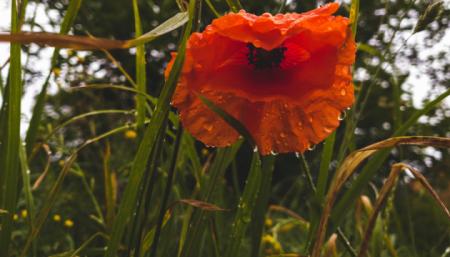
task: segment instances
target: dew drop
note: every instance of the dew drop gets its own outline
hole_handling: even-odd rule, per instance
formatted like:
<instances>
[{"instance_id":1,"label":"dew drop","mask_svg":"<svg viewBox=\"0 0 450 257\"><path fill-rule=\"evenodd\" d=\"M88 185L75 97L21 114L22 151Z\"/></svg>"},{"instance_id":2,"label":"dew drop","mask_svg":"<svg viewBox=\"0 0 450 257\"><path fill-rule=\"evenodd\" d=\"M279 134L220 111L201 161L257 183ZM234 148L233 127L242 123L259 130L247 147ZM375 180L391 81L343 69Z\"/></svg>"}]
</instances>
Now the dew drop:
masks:
<instances>
[{"instance_id":1,"label":"dew drop","mask_svg":"<svg viewBox=\"0 0 450 257\"><path fill-rule=\"evenodd\" d=\"M310 151L313 151L316 147L316 145L308 145L307 149Z\"/></svg>"},{"instance_id":2,"label":"dew drop","mask_svg":"<svg viewBox=\"0 0 450 257\"><path fill-rule=\"evenodd\" d=\"M205 125L204 127L208 132L212 131L213 127L212 125Z\"/></svg>"},{"instance_id":3,"label":"dew drop","mask_svg":"<svg viewBox=\"0 0 450 257\"><path fill-rule=\"evenodd\" d=\"M345 111L343 112L339 115L338 120L342 121L343 120L346 118L346 112Z\"/></svg>"},{"instance_id":4,"label":"dew drop","mask_svg":"<svg viewBox=\"0 0 450 257\"><path fill-rule=\"evenodd\" d=\"M343 96L345 96L347 92L346 91L343 87L340 91L340 94Z\"/></svg>"}]
</instances>

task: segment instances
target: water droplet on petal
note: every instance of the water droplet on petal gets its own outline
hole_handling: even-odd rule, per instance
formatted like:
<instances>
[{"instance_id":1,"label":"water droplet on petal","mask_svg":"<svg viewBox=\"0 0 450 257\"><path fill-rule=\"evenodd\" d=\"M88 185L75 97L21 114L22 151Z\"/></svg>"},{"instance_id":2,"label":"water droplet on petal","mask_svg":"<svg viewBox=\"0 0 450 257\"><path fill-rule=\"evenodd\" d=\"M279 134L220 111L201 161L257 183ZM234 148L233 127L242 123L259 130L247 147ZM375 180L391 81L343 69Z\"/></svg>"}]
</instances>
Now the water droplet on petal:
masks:
<instances>
[{"instance_id":1,"label":"water droplet on petal","mask_svg":"<svg viewBox=\"0 0 450 257\"><path fill-rule=\"evenodd\" d=\"M345 96L347 92L346 91L343 87L340 91L340 94L343 96Z\"/></svg>"},{"instance_id":2,"label":"water droplet on petal","mask_svg":"<svg viewBox=\"0 0 450 257\"><path fill-rule=\"evenodd\" d=\"M212 125L208 124L203 127L209 132L212 131L213 127Z\"/></svg>"},{"instance_id":3,"label":"water droplet on petal","mask_svg":"<svg viewBox=\"0 0 450 257\"><path fill-rule=\"evenodd\" d=\"M338 120L342 121L343 120L346 118L346 112L345 111L343 112L339 115Z\"/></svg>"},{"instance_id":4,"label":"water droplet on petal","mask_svg":"<svg viewBox=\"0 0 450 257\"><path fill-rule=\"evenodd\" d=\"M307 149L310 151L313 151L315 149L316 145L308 145Z\"/></svg>"}]
</instances>

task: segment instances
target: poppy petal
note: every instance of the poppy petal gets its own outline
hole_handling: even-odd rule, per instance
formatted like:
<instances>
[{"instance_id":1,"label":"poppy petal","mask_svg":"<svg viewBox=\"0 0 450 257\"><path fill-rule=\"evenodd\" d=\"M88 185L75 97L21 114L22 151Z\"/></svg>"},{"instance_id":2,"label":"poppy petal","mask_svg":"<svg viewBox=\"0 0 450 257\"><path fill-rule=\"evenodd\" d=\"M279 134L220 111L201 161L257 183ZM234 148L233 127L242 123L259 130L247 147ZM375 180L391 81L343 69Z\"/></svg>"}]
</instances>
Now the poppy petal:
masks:
<instances>
[{"instance_id":1,"label":"poppy petal","mask_svg":"<svg viewBox=\"0 0 450 257\"><path fill-rule=\"evenodd\" d=\"M200 101L197 94L202 94L243 124L252 135L261 154L268 154L272 152L302 152L323 140L339 126L339 114L351 105L354 100L351 66L355 60L356 45L348 27L348 18L331 16L338 9L338 4L334 3L303 14L280 14L273 16L269 14L258 16L242 11L236 14L229 14L217 19L202 32L192 34L188 42L185 61L172 104L179 110L181 122L192 135L207 145L214 146L227 146L236 141L239 135L236 131ZM277 56L277 62L268 59L268 65L255 66L255 60L263 60ZM165 71L167 76L173 64L174 56Z\"/></svg>"}]
</instances>

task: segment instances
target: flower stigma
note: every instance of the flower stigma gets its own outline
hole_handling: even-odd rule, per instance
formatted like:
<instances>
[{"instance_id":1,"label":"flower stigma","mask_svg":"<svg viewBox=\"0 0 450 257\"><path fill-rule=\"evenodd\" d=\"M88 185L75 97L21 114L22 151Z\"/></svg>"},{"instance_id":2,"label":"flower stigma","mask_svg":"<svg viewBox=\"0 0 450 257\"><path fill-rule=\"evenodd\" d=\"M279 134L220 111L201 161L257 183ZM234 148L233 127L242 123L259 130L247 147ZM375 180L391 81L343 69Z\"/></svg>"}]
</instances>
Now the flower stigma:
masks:
<instances>
[{"instance_id":1,"label":"flower stigma","mask_svg":"<svg viewBox=\"0 0 450 257\"><path fill-rule=\"evenodd\" d=\"M255 47L253 44L249 43L247 47L249 51L247 56L248 58L249 64L253 65L255 69L261 70L266 69L279 68L281 63L285 56L285 52L287 48L283 46L269 50L269 51L262 48Z\"/></svg>"}]
</instances>

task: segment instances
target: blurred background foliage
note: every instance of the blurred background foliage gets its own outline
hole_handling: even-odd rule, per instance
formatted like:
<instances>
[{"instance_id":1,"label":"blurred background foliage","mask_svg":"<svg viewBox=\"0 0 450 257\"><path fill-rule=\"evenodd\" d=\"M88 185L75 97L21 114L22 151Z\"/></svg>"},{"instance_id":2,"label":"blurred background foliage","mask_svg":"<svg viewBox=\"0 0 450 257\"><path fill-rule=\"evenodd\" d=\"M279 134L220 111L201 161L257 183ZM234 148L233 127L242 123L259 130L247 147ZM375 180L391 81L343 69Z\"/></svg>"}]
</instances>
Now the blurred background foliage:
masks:
<instances>
[{"instance_id":1,"label":"blurred background foliage","mask_svg":"<svg viewBox=\"0 0 450 257\"><path fill-rule=\"evenodd\" d=\"M413 102L413 91L423 86L422 80L408 79L411 64L418 68L420 75L429 77L429 95L425 101L429 101L450 84L450 49L444 48L424 59L420 53L449 37L449 7L425 29L409 38L419 16L430 2L421 0L375 0L361 2L356 40L360 45L355 66L355 92L368 96L355 128L355 136L346 150L336 154L344 156L351 151L387 138L420 106ZM138 144L139 133L130 128L103 141L97 142L80 152L76 163L64 183L63 188L40 235L37 250L38 256L47 256L76 248L97 231L108 231L111 223L99 224L98 207L105 214L104 169L110 170L115 185L114 200L120 197ZM132 110L134 106L134 95L123 91L108 89L72 89L83 85L100 84L130 85L125 76L102 51L82 51L62 50L50 84L59 89L47 99L38 141L42 142L55 127L77 115L97 110L108 109ZM395 196L379 218L371 250L372 256L441 256L450 245L450 221L412 177L404 174L395 190ZM263 239L266 254L273 254L303 251L307 226L303 218L311 215L311 208L315 203L298 159L294 154L277 155L270 205L276 206L267 213L266 233ZM360 200L355 203L355 209L348 212L342 229L352 243L361 240L361 227L383 181L394 162L409 163L423 172L448 206L450 205L450 153L448 149L408 147L395 148ZM94 137L113 128L134 122L134 112L126 114L114 114L82 119L60 130L47 142L51 151L50 156L41 148L31 162L32 182L36 181L50 159L50 166L44 180L37 186L34 192L37 206L53 184L65 158L87 139ZM119 39L134 38L134 21L131 1L83 1L73 29L73 34ZM147 91L157 97L163 84L163 71L170 57L169 53L176 50L182 30L175 30L146 46ZM234 209L247 174L252 150L244 144L227 170L225 178L217 188L215 204L226 209ZM201 173L196 162L188 158L190 149L182 147L175 180L171 202L177 199L194 198L196 190L196 172ZM408 135L450 136L450 107L448 102L436 107L407 132ZM139 4L143 31L149 31L179 11L177 3L171 0L140 0ZM172 239L189 209L186 205L175 204L171 220L163 230L160 256L176 256L177 239ZM162 145L163 150L154 191L151 197L152 204L157 205L167 176L167 160L173 146L173 134ZM14 252L21 250L26 234L25 198L21 196L18 210L14 235ZM281 1L240 1L247 11L258 14L265 12L277 13L281 5ZM133 78L135 73L135 50L131 49L109 52ZM282 12L303 12L330 1L301 0L289 2ZM315 180L318 173L323 143L305 154ZM44 5L47 10L57 10L63 18L69 0L30 1ZM209 163L216 150L195 142L199 163ZM95 256L102 251L105 241L102 237L95 239L83 256ZM203 2L200 31L215 17ZM158 209L148 206L148 225L154 224ZM225 1L211 1L222 14L228 10ZM337 133L336 151L338 151L344 132L344 123ZM348 16L349 3L345 1L338 14ZM227 215L217 214L219 223L225 224L231 220ZM44 76L34 67L28 67L28 72L34 76ZM337 164L336 155L329 170L334 171ZM52 26L58 26L62 20L54 20ZM402 44L407 39L416 43ZM188 141L193 139L186 135L183 140ZM330 242L330 256L334 256ZM342 254L344 246L338 245ZM207 242L204 248L212 248Z\"/></svg>"}]
</instances>

